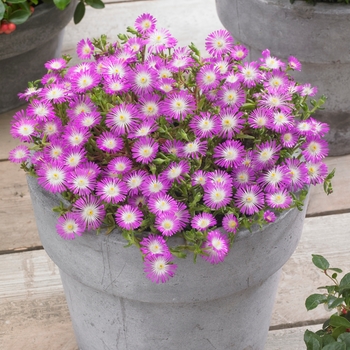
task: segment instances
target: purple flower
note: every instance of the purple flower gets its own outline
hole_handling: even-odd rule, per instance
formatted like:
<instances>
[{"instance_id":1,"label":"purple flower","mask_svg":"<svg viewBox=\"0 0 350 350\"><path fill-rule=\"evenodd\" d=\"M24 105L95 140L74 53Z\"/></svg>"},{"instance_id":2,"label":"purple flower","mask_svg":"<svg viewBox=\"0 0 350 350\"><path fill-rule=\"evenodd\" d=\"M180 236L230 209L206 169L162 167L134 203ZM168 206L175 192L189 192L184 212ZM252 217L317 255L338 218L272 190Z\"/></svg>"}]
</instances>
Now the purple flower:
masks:
<instances>
[{"instance_id":1,"label":"purple flower","mask_svg":"<svg viewBox=\"0 0 350 350\"><path fill-rule=\"evenodd\" d=\"M172 263L172 256L169 252L168 254L158 254L149 256L145 259L144 264L144 272L146 273L146 277L155 283L163 283L167 282L170 278L174 277L177 267L178 266Z\"/></svg>"},{"instance_id":2,"label":"purple flower","mask_svg":"<svg viewBox=\"0 0 350 350\"><path fill-rule=\"evenodd\" d=\"M198 87L204 91L206 91L214 89L219 85L220 81L220 73L219 69L212 65L207 65L202 67L199 71L197 75L196 80Z\"/></svg>"},{"instance_id":3,"label":"purple flower","mask_svg":"<svg viewBox=\"0 0 350 350\"><path fill-rule=\"evenodd\" d=\"M45 63L45 68L49 70L55 70L53 71L61 70L65 68L66 68L67 62L62 58L55 58Z\"/></svg>"},{"instance_id":4,"label":"purple flower","mask_svg":"<svg viewBox=\"0 0 350 350\"><path fill-rule=\"evenodd\" d=\"M255 173L253 169L252 168L245 165L241 165L237 168L232 170L232 172L233 186L237 187L237 188L251 184L255 179Z\"/></svg>"},{"instance_id":5,"label":"purple flower","mask_svg":"<svg viewBox=\"0 0 350 350\"><path fill-rule=\"evenodd\" d=\"M79 58L83 60L86 59L91 59L91 57L94 51L94 47L89 39L83 39L79 41L77 45L77 54Z\"/></svg>"},{"instance_id":6,"label":"purple flower","mask_svg":"<svg viewBox=\"0 0 350 350\"><path fill-rule=\"evenodd\" d=\"M19 145L9 152L9 160L14 163L20 163L24 162L28 160L30 155L30 152L28 147L24 145Z\"/></svg>"},{"instance_id":7,"label":"purple flower","mask_svg":"<svg viewBox=\"0 0 350 350\"><path fill-rule=\"evenodd\" d=\"M226 185L215 183L216 184L209 183L205 188L205 192L203 198L203 200L206 206L210 208L215 210L223 207L229 204L232 199L232 188Z\"/></svg>"},{"instance_id":8,"label":"purple flower","mask_svg":"<svg viewBox=\"0 0 350 350\"><path fill-rule=\"evenodd\" d=\"M219 56L228 52L232 49L233 45L233 41L234 41L231 35L228 31L224 29L220 29L215 31L208 35L208 36L205 41L205 47L209 54L215 56Z\"/></svg>"},{"instance_id":9,"label":"purple flower","mask_svg":"<svg viewBox=\"0 0 350 350\"><path fill-rule=\"evenodd\" d=\"M220 123L221 129L219 133L220 136L227 139L231 139L233 138L235 134L239 133L240 131L243 127L244 122L242 118L243 114L243 113L239 111L236 107L232 108L228 107L230 108L225 108L219 113Z\"/></svg>"},{"instance_id":10,"label":"purple flower","mask_svg":"<svg viewBox=\"0 0 350 350\"><path fill-rule=\"evenodd\" d=\"M183 154L184 143L180 141L176 140L166 140L161 146L161 151L165 153L172 154L180 158L181 157L183 157L184 153Z\"/></svg>"},{"instance_id":11,"label":"purple flower","mask_svg":"<svg viewBox=\"0 0 350 350\"><path fill-rule=\"evenodd\" d=\"M324 181L328 173L328 169L326 164L322 162L315 163L309 162L305 164L308 171L308 177L311 184L314 185L321 183Z\"/></svg>"},{"instance_id":12,"label":"purple flower","mask_svg":"<svg viewBox=\"0 0 350 350\"><path fill-rule=\"evenodd\" d=\"M68 169L70 168L74 168L78 166L84 161L86 160L86 156L87 152L84 148L72 147L71 148L65 149L63 155L63 160L64 164Z\"/></svg>"},{"instance_id":13,"label":"purple flower","mask_svg":"<svg viewBox=\"0 0 350 350\"><path fill-rule=\"evenodd\" d=\"M219 91L217 97L218 95L218 102L217 102L222 108L229 107L235 107L240 108L242 105L246 100L246 94L244 90L243 90L238 82L234 84L227 84L222 87Z\"/></svg>"},{"instance_id":14,"label":"purple flower","mask_svg":"<svg viewBox=\"0 0 350 350\"><path fill-rule=\"evenodd\" d=\"M185 204L181 202L178 202L178 209L175 213L175 217L178 219L179 225L179 230L183 230L188 224L190 221L191 216Z\"/></svg>"},{"instance_id":15,"label":"purple flower","mask_svg":"<svg viewBox=\"0 0 350 350\"><path fill-rule=\"evenodd\" d=\"M37 171L38 177L38 183L45 189L53 193L58 193L62 192L66 190L67 170L65 166L61 162L55 161L51 161L53 162L43 164Z\"/></svg>"},{"instance_id":16,"label":"purple flower","mask_svg":"<svg viewBox=\"0 0 350 350\"><path fill-rule=\"evenodd\" d=\"M146 42L148 46L148 51L157 54L164 50L164 49L168 49L176 46L177 42L177 40L173 37L172 36L168 30L164 28L159 29L155 28L152 32L148 33L148 37L146 40Z\"/></svg>"},{"instance_id":17,"label":"purple flower","mask_svg":"<svg viewBox=\"0 0 350 350\"><path fill-rule=\"evenodd\" d=\"M107 131L105 131L97 137L96 142L97 147L102 150L109 153L115 153L119 151L123 148L124 144L122 139L115 134L115 133Z\"/></svg>"},{"instance_id":18,"label":"purple flower","mask_svg":"<svg viewBox=\"0 0 350 350\"><path fill-rule=\"evenodd\" d=\"M270 109L258 107L251 112L248 119L248 122L252 128L256 129L261 128L270 128L272 123L272 113Z\"/></svg>"},{"instance_id":19,"label":"purple flower","mask_svg":"<svg viewBox=\"0 0 350 350\"><path fill-rule=\"evenodd\" d=\"M141 188L141 187L145 180L148 175L146 171L142 170L138 170L130 173L125 176L124 179L128 192L128 194L132 196L138 194Z\"/></svg>"},{"instance_id":20,"label":"purple flower","mask_svg":"<svg viewBox=\"0 0 350 350\"><path fill-rule=\"evenodd\" d=\"M301 189L306 185L307 185L311 182L310 181L308 177L308 170L305 164L299 160L295 158L291 158L293 159L286 159L285 161L285 165L288 169L290 173L291 178L291 182L289 186L288 187L289 190L293 191L297 191Z\"/></svg>"},{"instance_id":21,"label":"purple flower","mask_svg":"<svg viewBox=\"0 0 350 350\"><path fill-rule=\"evenodd\" d=\"M143 217L143 214L141 210L136 207L127 204L122 206L117 209L116 216L116 223L121 227L128 230L132 230L136 229L141 225Z\"/></svg>"},{"instance_id":22,"label":"purple flower","mask_svg":"<svg viewBox=\"0 0 350 350\"><path fill-rule=\"evenodd\" d=\"M35 120L31 119L26 115L24 111L19 111L21 112L17 112L14 118L16 118L14 122L12 123L10 131L12 137L20 139L23 142L31 142L36 134L36 130L35 129L37 125L37 123Z\"/></svg>"},{"instance_id":23,"label":"purple flower","mask_svg":"<svg viewBox=\"0 0 350 350\"><path fill-rule=\"evenodd\" d=\"M274 167L263 172L259 177L257 181L258 185L263 188L265 192L273 192L279 189L288 188L291 183L291 176L289 168L283 165L278 165Z\"/></svg>"},{"instance_id":24,"label":"purple flower","mask_svg":"<svg viewBox=\"0 0 350 350\"><path fill-rule=\"evenodd\" d=\"M182 160L178 163L174 162L170 163L168 167L163 171L160 178L170 182L176 181L177 182L181 182L182 179L183 181L183 176L184 174L188 174L190 169L190 166L188 162L184 160Z\"/></svg>"},{"instance_id":25,"label":"purple flower","mask_svg":"<svg viewBox=\"0 0 350 350\"><path fill-rule=\"evenodd\" d=\"M106 120L106 125L110 127L112 132L114 132L116 136L124 135L135 127L137 123L137 117L138 113L136 107L132 104L123 103L114 107L107 113Z\"/></svg>"},{"instance_id":26,"label":"purple flower","mask_svg":"<svg viewBox=\"0 0 350 350\"><path fill-rule=\"evenodd\" d=\"M149 137L143 137L139 139L138 139L133 146L132 149L133 158L138 162L142 163L143 164L148 164L152 162L155 158L157 154L159 146L158 143L156 143L154 139Z\"/></svg>"},{"instance_id":27,"label":"purple flower","mask_svg":"<svg viewBox=\"0 0 350 350\"><path fill-rule=\"evenodd\" d=\"M140 248L141 252L146 256L161 255L171 254L165 240L162 236L149 234L146 238L145 236L140 242Z\"/></svg>"},{"instance_id":28,"label":"purple flower","mask_svg":"<svg viewBox=\"0 0 350 350\"><path fill-rule=\"evenodd\" d=\"M248 88L252 88L256 86L256 84L260 82L262 78L261 74L259 70L259 66L257 62L245 62L242 66L238 66L239 69L239 73L238 73L242 80L243 85Z\"/></svg>"},{"instance_id":29,"label":"purple flower","mask_svg":"<svg viewBox=\"0 0 350 350\"><path fill-rule=\"evenodd\" d=\"M173 213L177 211L178 210L178 206L177 202L174 198L167 194L163 193L159 193L155 195L150 197L148 203L148 207L150 211L151 212L155 214L159 215L162 213Z\"/></svg>"},{"instance_id":30,"label":"purple flower","mask_svg":"<svg viewBox=\"0 0 350 350\"><path fill-rule=\"evenodd\" d=\"M89 195L95 189L96 183L96 178L90 175L90 174L89 170L83 167L82 168L78 167L69 171L67 178L67 187L75 194L77 194L81 196L85 195Z\"/></svg>"},{"instance_id":31,"label":"purple flower","mask_svg":"<svg viewBox=\"0 0 350 350\"><path fill-rule=\"evenodd\" d=\"M235 205L239 208L241 213L248 215L252 215L257 212L263 207L264 203L264 195L259 186L255 185L249 186L242 187L238 189L234 197L235 201Z\"/></svg>"},{"instance_id":32,"label":"purple flower","mask_svg":"<svg viewBox=\"0 0 350 350\"><path fill-rule=\"evenodd\" d=\"M59 218L56 225L56 229L58 234L63 238L67 240L70 240L75 239L76 236L81 236L82 234L85 230L85 225L84 223L78 214L70 212L68 212L59 217Z\"/></svg>"},{"instance_id":33,"label":"purple flower","mask_svg":"<svg viewBox=\"0 0 350 350\"><path fill-rule=\"evenodd\" d=\"M275 221L276 220L276 216L275 213L269 210L266 210L264 213L264 219L266 222L271 223Z\"/></svg>"},{"instance_id":34,"label":"purple flower","mask_svg":"<svg viewBox=\"0 0 350 350\"><path fill-rule=\"evenodd\" d=\"M150 136L151 133L155 132L158 128L157 124L153 121L144 121L136 127L134 131L131 131L128 135L129 138L133 139L137 139L141 137Z\"/></svg>"},{"instance_id":35,"label":"purple flower","mask_svg":"<svg viewBox=\"0 0 350 350\"><path fill-rule=\"evenodd\" d=\"M191 182L193 186L198 185L204 186L207 183L208 179L208 173L204 171L200 170L198 170L194 172L192 176L192 182Z\"/></svg>"},{"instance_id":36,"label":"purple flower","mask_svg":"<svg viewBox=\"0 0 350 350\"><path fill-rule=\"evenodd\" d=\"M131 170L132 166L132 162L129 158L124 156L119 156L121 157L117 157L110 161L107 167L108 171L113 174L125 174L129 172Z\"/></svg>"},{"instance_id":37,"label":"purple flower","mask_svg":"<svg viewBox=\"0 0 350 350\"><path fill-rule=\"evenodd\" d=\"M203 213L198 214L193 217L191 222L191 226L197 230L201 231L205 231L210 227L214 226L218 223L217 222L215 218L211 213L207 213L203 212Z\"/></svg>"},{"instance_id":38,"label":"purple flower","mask_svg":"<svg viewBox=\"0 0 350 350\"><path fill-rule=\"evenodd\" d=\"M156 216L155 223L155 227L161 232L163 236L171 236L180 231L180 228L179 221L175 215L172 213L166 212L160 214Z\"/></svg>"},{"instance_id":39,"label":"purple flower","mask_svg":"<svg viewBox=\"0 0 350 350\"><path fill-rule=\"evenodd\" d=\"M219 130L219 121L217 116L213 116L208 112L201 112L200 115L197 115L193 117L189 124L190 127L198 138L209 138L216 134L218 134Z\"/></svg>"},{"instance_id":40,"label":"purple flower","mask_svg":"<svg viewBox=\"0 0 350 350\"><path fill-rule=\"evenodd\" d=\"M82 147L86 142L91 135L91 133L89 129L88 128L80 127L73 125L69 125L69 128L67 125L65 128L65 132L63 135L63 139L67 141L68 141L69 145L73 147Z\"/></svg>"},{"instance_id":41,"label":"purple flower","mask_svg":"<svg viewBox=\"0 0 350 350\"><path fill-rule=\"evenodd\" d=\"M290 148L294 147L297 144L299 137L292 129L291 131L287 131L282 133L280 137L280 140L283 147Z\"/></svg>"},{"instance_id":42,"label":"purple flower","mask_svg":"<svg viewBox=\"0 0 350 350\"><path fill-rule=\"evenodd\" d=\"M313 136L308 139L307 140L302 146L303 151L302 152L305 158L308 162L316 163L327 156L329 151L328 144L325 140L321 139L318 137Z\"/></svg>"},{"instance_id":43,"label":"purple flower","mask_svg":"<svg viewBox=\"0 0 350 350\"><path fill-rule=\"evenodd\" d=\"M153 90L156 80L156 74L154 70L147 65L143 64L138 64L135 68L130 75L129 80L131 83L131 89L138 95L150 94Z\"/></svg>"},{"instance_id":44,"label":"purple flower","mask_svg":"<svg viewBox=\"0 0 350 350\"><path fill-rule=\"evenodd\" d=\"M27 110L27 115L31 117L36 119L38 121L46 121L51 119L55 117L55 114L54 109L52 105L49 101L45 100L32 100L30 104L28 105Z\"/></svg>"},{"instance_id":45,"label":"purple flower","mask_svg":"<svg viewBox=\"0 0 350 350\"><path fill-rule=\"evenodd\" d=\"M282 111L286 113L291 113L293 104L292 103L292 97L288 91L282 88L278 88L280 89L269 89L264 93L262 93L262 95L261 99L258 104L259 106L270 109L274 110L278 110Z\"/></svg>"},{"instance_id":46,"label":"purple flower","mask_svg":"<svg viewBox=\"0 0 350 350\"><path fill-rule=\"evenodd\" d=\"M232 184L233 182L231 174L230 175L227 171L221 170L216 170L208 173L207 176L208 181L207 182L204 186L205 189L207 185L211 184L215 184L224 185L230 187L232 187Z\"/></svg>"},{"instance_id":47,"label":"purple flower","mask_svg":"<svg viewBox=\"0 0 350 350\"><path fill-rule=\"evenodd\" d=\"M214 162L218 165L227 169L230 168L236 168L242 161L242 156L245 152L244 146L240 141L232 140L227 140L214 148L213 158L218 158Z\"/></svg>"},{"instance_id":48,"label":"purple flower","mask_svg":"<svg viewBox=\"0 0 350 350\"><path fill-rule=\"evenodd\" d=\"M116 204L124 200L126 196L127 192L127 187L124 182L117 178L105 178L97 182L96 189L96 195L100 197L104 202Z\"/></svg>"},{"instance_id":49,"label":"purple flower","mask_svg":"<svg viewBox=\"0 0 350 350\"><path fill-rule=\"evenodd\" d=\"M83 93L88 91L95 87L99 84L101 78L100 75L95 72L91 70L85 70L87 71L83 71L73 74L71 77L72 87L76 92Z\"/></svg>"},{"instance_id":50,"label":"purple flower","mask_svg":"<svg viewBox=\"0 0 350 350\"><path fill-rule=\"evenodd\" d=\"M273 208L288 209L292 201L292 198L289 193L286 189L282 189L271 193L267 193L266 196L266 202L269 207Z\"/></svg>"},{"instance_id":51,"label":"purple flower","mask_svg":"<svg viewBox=\"0 0 350 350\"><path fill-rule=\"evenodd\" d=\"M231 50L231 54L234 59L238 61L241 61L246 58L249 52L247 48L245 46L241 45L234 45L233 49Z\"/></svg>"},{"instance_id":52,"label":"purple flower","mask_svg":"<svg viewBox=\"0 0 350 350\"><path fill-rule=\"evenodd\" d=\"M301 71L301 68L302 66L298 59L292 56L291 55L288 59L288 63L291 69Z\"/></svg>"},{"instance_id":53,"label":"purple flower","mask_svg":"<svg viewBox=\"0 0 350 350\"><path fill-rule=\"evenodd\" d=\"M124 78L122 78L118 76L105 76L103 83L104 91L108 94L113 95L117 94L121 94L129 90L130 88L130 84L128 80Z\"/></svg>"},{"instance_id":54,"label":"purple flower","mask_svg":"<svg viewBox=\"0 0 350 350\"><path fill-rule=\"evenodd\" d=\"M281 146L276 144L275 140L271 141L267 141L256 146L257 148L254 152L253 160L254 166L258 169L265 169L274 165L277 160L278 160L279 156L279 151L281 150Z\"/></svg>"},{"instance_id":55,"label":"purple flower","mask_svg":"<svg viewBox=\"0 0 350 350\"><path fill-rule=\"evenodd\" d=\"M160 98L158 95L154 94L148 94L140 97L139 102L138 109L143 118L147 119L146 120L158 118L160 114Z\"/></svg>"},{"instance_id":56,"label":"purple flower","mask_svg":"<svg viewBox=\"0 0 350 350\"><path fill-rule=\"evenodd\" d=\"M147 13L145 13L139 16L138 16L135 22L135 27L141 34L152 32L156 27L156 18L151 15Z\"/></svg>"},{"instance_id":57,"label":"purple flower","mask_svg":"<svg viewBox=\"0 0 350 350\"><path fill-rule=\"evenodd\" d=\"M184 91L178 92L172 92L171 94L167 94L164 101L162 105L162 114L174 119L177 120L185 119L186 115L193 113L196 108L195 100L192 95L188 92Z\"/></svg>"},{"instance_id":58,"label":"purple flower","mask_svg":"<svg viewBox=\"0 0 350 350\"><path fill-rule=\"evenodd\" d=\"M267 49L262 52L262 56L264 56L260 59L261 61L263 66L269 69L277 70L281 68L284 68L285 64L281 61L277 59L277 58L270 55L270 51Z\"/></svg>"},{"instance_id":59,"label":"purple flower","mask_svg":"<svg viewBox=\"0 0 350 350\"><path fill-rule=\"evenodd\" d=\"M61 84L53 84L46 86L40 91L39 96L45 99L54 103L62 103L67 101L69 97L68 96L68 90Z\"/></svg>"},{"instance_id":60,"label":"purple flower","mask_svg":"<svg viewBox=\"0 0 350 350\"><path fill-rule=\"evenodd\" d=\"M100 199L93 195L89 195L80 198L74 203L73 208L73 212L77 213L86 226L88 230L95 229L99 228L101 226L105 216L105 211L104 206Z\"/></svg>"},{"instance_id":61,"label":"purple flower","mask_svg":"<svg viewBox=\"0 0 350 350\"><path fill-rule=\"evenodd\" d=\"M222 225L225 230L226 231L232 233L236 233L237 230L239 225L237 217L233 214L231 213L225 215L222 221Z\"/></svg>"},{"instance_id":62,"label":"purple flower","mask_svg":"<svg viewBox=\"0 0 350 350\"><path fill-rule=\"evenodd\" d=\"M202 247L203 251L208 255L201 255L203 259L213 264L217 264L223 262L229 251L229 241L226 235L222 234L219 230L215 230L208 233L207 239Z\"/></svg>"},{"instance_id":63,"label":"purple flower","mask_svg":"<svg viewBox=\"0 0 350 350\"><path fill-rule=\"evenodd\" d=\"M189 142L184 145L182 150L185 156L191 158L198 158L201 156L205 156L207 149L207 141L201 141L198 139L193 140L195 141Z\"/></svg>"}]
</instances>

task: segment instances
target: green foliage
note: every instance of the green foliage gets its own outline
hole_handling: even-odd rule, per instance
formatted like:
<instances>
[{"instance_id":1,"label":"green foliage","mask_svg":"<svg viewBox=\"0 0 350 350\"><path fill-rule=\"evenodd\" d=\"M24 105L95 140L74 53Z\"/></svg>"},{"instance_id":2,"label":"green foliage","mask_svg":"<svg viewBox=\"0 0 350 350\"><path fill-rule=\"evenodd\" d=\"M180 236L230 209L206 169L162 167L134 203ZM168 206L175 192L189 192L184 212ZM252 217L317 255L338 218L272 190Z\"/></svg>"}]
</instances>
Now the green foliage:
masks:
<instances>
[{"instance_id":1,"label":"green foliage","mask_svg":"<svg viewBox=\"0 0 350 350\"><path fill-rule=\"evenodd\" d=\"M330 267L328 260L320 255L312 255L312 262L317 267L332 281L332 285L322 286L317 289L326 289L325 294L312 294L306 299L305 304L307 311L312 310L322 303L329 310L335 309L337 312L331 315L329 319L324 323L322 329L316 332L312 332L308 330L304 333L304 341L308 350L350 350L350 273L345 274L338 282L338 273L342 273L342 269Z\"/></svg>"}]
</instances>

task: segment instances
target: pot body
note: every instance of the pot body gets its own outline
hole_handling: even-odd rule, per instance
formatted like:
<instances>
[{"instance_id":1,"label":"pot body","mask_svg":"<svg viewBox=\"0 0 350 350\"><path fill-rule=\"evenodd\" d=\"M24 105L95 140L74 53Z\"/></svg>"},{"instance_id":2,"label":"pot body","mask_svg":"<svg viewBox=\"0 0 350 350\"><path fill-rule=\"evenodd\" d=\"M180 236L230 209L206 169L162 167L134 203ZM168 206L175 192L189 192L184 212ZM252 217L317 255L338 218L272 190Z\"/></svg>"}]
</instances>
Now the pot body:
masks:
<instances>
[{"instance_id":1,"label":"pot body","mask_svg":"<svg viewBox=\"0 0 350 350\"><path fill-rule=\"evenodd\" d=\"M23 92L28 86L28 82L40 79L47 71L44 64L51 59L60 57L65 27L73 17L75 6L75 0L64 11L57 9L54 5L44 4L37 6L33 14L25 23L18 25L16 30L8 35L2 34L0 38L0 113L17 107L26 102L18 98L18 93Z\"/></svg>"},{"instance_id":2,"label":"pot body","mask_svg":"<svg viewBox=\"0 0 350 350\"><path fill-rule=\"evenodd\" d=\"M117 230L108 235L89 232L72 241L64 241L55 231L57 216L51 208L58 205L58 197L43 190L34 178L28 177L28 182L40 237L45 250L59 268L78 344L81 350L116 349L120 350L183 349L199 350L208 349L263 350L267 336L281 269L295 250L301 235L305 212L295 209L285 212L272 224L267 225L264 229L243 230L238 233L230 253L222 264L212 265L198 257L196 265L191 257L177 260L178 268L176 276L166 283L157 285L146 279L140 253L136 247L124 248L125 242Z\"/></svg>"},{"instance_id":3,"label":"pot body","mask_svg":"<svg viewBox=\"0 0 350 350\"><path fill-rule=\"evenodd\" d=\"M235 39L245 45L250 51L250 59L255 60L259 58L263 50L269 49L272 55L284 60L291 56L297 57L302 64L302 71L294 73L296 80L305 83L310 83L318 88L318 96L326 95L327 99L324 110L316 113L314 117L330 125L330 131L326 138L330 144L330 156L350 154L350 112L349 101L350 59L349 49L350 39L350 6L343 4L319 3L313 6L303 1L296 1L293 5L287 0L216 0L217 13L222 23Z\"/></svg>"}]
</instances>

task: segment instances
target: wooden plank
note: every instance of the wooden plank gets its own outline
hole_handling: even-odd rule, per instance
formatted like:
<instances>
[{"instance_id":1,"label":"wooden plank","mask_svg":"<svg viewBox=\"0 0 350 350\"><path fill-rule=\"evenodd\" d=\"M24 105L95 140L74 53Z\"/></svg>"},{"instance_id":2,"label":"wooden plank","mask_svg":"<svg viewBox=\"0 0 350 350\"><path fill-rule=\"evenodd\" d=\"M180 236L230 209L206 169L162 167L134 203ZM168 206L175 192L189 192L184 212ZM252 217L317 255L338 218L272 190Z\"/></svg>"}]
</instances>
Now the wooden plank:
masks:
<instances>
[{"instance_id":1,"label":"wooden plank","mask_svg":"<svg viewBox=\"0 0 350 350\"><path fill-rule=\"evenodd\" d=\"M313 254L318 254L322 255L330 262L331 266L340 268L346 273L350 271L349 249L350 245L350 213L308 218L306 218L301 239L295 252L283 268L271 323L271 327L276 327L296 325L304 325L318 320L321 322L331 315L321 306L308 312L305 307L305 300L309 295L320 292L316 289L321 285L331 284L329 279L313 265L311 259Z\"/></svg>"},{"instance_id":2,"label":"wooden plank","mask_svg":"<svg viewBox=\"0 0 350 350\"><path fill-rule=\"evenodd\" d=\"M269 331L266 344L264 350L305 350L306 348L305 344L303 340L304 334L307 329L314 332L322 328L322 324L317 324L319 325L314 325L308 326L291 328L272 331Z\"/></svg>"},{"instance_id":3,"label":"wooden plank","mask_svg":"<svg viewBox=\"0 0 350 350\"><path fill-rule=\"evenodd\" d=\"M0 308L0 348L8 350L32 350L37 349L64 350L78 350L76 343L68 310L62 287L58 269L43 250L32 252L25 252L0 256Z\"/></svg>"},{"instance_id":4,"label":"wooden plank","mask_svg":"<svg viewBox=\"0 0 350 350\"><path fill-rule=\"evenodd\" d=\"M307 215L316 216L341 212L349 212L350 208L350 155L338 157L329 157L324 160L330 171L336 168L335 176L332 181L334 191L331 195L327 196L324 191L322 185L313 186L311 189L311 195L307 213Z\"/></svg>"},{"instance_id":5,"label":"wooden plank","mask_svg":"<svg viewBox=\"0 0 350 350\"><path fill-rule=\"evenodd\" d=\"M6 161L0 163L0 184L1 188L0 195L0 238L0 252L16 249L40 246L41 244L38 235L30 197L25 177L25 173L20 169L18 165Z\"/></svg>"}]
</instances>

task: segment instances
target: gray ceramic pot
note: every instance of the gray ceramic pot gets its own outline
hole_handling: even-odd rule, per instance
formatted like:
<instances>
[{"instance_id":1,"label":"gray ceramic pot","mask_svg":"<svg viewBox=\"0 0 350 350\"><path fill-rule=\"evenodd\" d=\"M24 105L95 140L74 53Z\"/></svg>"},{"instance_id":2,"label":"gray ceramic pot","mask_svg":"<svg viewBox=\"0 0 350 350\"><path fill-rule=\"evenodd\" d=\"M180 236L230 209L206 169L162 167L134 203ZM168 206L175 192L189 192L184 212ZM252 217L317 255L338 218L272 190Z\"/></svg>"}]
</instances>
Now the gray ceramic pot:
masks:
<instances>
[{"instance_id":1,"label":"gray ceramic pot","mask_svg":"<svg viewBox=\"0 0 350 350\"><path fill-rule=\"evenodd\" d=\"M34 81L41 78L46 72L44 65L49 59L60 57L63 37L65 27L73 17L76 2L74 0L64 11L57 9L54 5L44 4L37 6L33 14L25 23L18 25L16 30L8 35L2 34L0 37L0 113L17 107L25 103L18 98L17 94L24 91L27 87L29 81Z\"/></svg>"},{"instance_id":2,"label":"gray ceramic pot","mask_svg":"<svg viewBox=\"0 0 350 350\"><path fill-rule=\"evenodd\" d=\"M297 1L292 5L289 0L216 0L217 13L222 23L231 33L235 40L240 42L249 48L251 61L260 57L263 50L269 49L273 55L285 60L291 55L297 57L302 63L302 71L294 74L298 81L311 84L318 87L319 96L323 94L327 96L327 100L324 111L317 112L314 117L329 124L331 129L326 138L330 145L330 156L336 156L350 154L350 114L349 97L350 63L349 47L350 43L350 5L319 3L314 6L302 1Z\"/></svg>"},{"instance_id":3,"label":"gray ceramic pot","mask_svg":"<svg viewBox=\"0 0 350 350\"><path fill-rule=\"evenodd\" d=\"M146 279L140 254L136 247L124 248L125 242L119 233L115 231L108 235L89 232L72 241L64 241L55 231L57 215L50 209L58 204L58 197L47 192L38 185L35 178L28 177L28 182L40 237L45 250L59 268L78 344L81 350L99 350L103 349L118 350L176 350L180 349L203 350L210 349L263 350L267 336L281 269L295 250L301 235L305 213L295 209L287 211L278 218L275 223L267 225L263 230L256 229L251 232L244 230L238 233L233 247L223 264L211 265L200 258L195 265L192 258L178 260L178 270L176 276L165 284L157 285Z\"/></svg>"}]
</instances>

